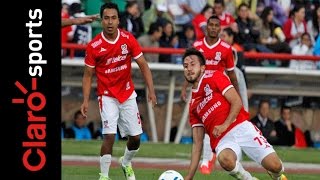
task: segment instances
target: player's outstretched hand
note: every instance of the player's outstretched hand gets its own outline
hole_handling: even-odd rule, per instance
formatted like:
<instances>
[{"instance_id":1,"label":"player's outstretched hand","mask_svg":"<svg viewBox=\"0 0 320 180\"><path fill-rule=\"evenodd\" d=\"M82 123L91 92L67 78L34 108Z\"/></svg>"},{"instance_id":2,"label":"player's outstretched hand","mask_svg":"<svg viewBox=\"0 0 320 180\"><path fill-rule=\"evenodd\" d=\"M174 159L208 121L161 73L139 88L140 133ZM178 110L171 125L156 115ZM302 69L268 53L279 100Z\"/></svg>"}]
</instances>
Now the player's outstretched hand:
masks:
<instances>
[{"instance_id":1,"label":"player's outstretched hand","mask_svg":"<svg viewBox=\"0 0 320 180\"><path fill-rule=\"evenodd\" d=\"M84 24L91 23L96 20L99 16L100 15L91 15L89 16L74 18L74 25L80 25Z\"/></svg>"}]
</instances>

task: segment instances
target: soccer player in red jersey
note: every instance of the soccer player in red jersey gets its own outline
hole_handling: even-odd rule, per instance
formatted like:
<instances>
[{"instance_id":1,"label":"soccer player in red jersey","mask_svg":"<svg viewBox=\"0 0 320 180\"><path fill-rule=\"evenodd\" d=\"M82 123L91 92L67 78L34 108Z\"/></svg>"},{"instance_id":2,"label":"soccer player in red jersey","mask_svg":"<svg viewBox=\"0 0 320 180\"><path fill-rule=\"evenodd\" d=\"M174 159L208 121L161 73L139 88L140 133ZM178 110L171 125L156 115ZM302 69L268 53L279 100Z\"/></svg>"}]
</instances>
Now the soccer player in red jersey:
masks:
<instances>
[{"instance_id":1,"label":"soccer player in red jersey","mask_svg":"<svg viewBox=\"0 0 320 180\"><path fill-rule=\"evenodd\" d=\"M244 109L240 97L234 87L231 83L227 76L220 71L215 71L211 73L205 73L206 69L206 60L202 53L194 48L186 50L183 56L184 75L186 80L192 84L192 94L189 106L189 122L192 128L193 142L190 165L185 180L189 180L193 179L199 163L203 145L203 139L206 132L210 137L210 142L212 150L216 152L218 160L222 168L226 170L230 175L237 179L244 180L251 180L256 178L252 177L250 173L244 169L239 161L242 150L253 160L263 166L274 180L282 180L284 168L281 161L272 146L266 140L263 136L260 130L248 121L250 115Z\"/></svg>"},{"instance_id":2,"label":"soccer player in red jersey","mask_svg":"<svg viewBox=\"0 0 320 180\"><path fill-rule=\"evenodd\" d=\"M104 30L94 38L88 45L86 50L84 74L82 83L83 93L83 102L81 106L81 113L86 116L88 111L90 90L92 82L92 78L95 72L97 80L97 92L101 118L102 122L102 127L103 141L100 153L100 180L109 180L109 170L111 163L112 150L118 125L121 136L128 138L127 145L124 154L119 161L127 180L135 180L135 176L132 167L131 162L133 158L138 151L140 146L140 135L142 132L142 126L139 112L136 100L137 95L135 91L133 82L131 76L131 65L132 59L138 64L148 88L148 100L151 101L153 106L156 104L156 99L151 72L141 50L141 48L134 36L128 32L118 28L119 22L119 10L117 5L113 3L105 3L100 7L101 24Z\"/></svg>"},{"instance_id":3,"label":"soccer player in red jersey","mask_svg":"<svg viewBox=\"0 0 320 180\"><path fill-rule=\"evenodd\" d=\"M238 84L236 75L234 70L235 68L234 60L232 51L232 47L227 43L220 39L219 36L221 30L220 25L220 18L214 15L208 19L207 24L207 33L205 37L200 40L194 42L193 46L201 52L202 52L206 60L206 73L211 73L217 70L227 74L238 93L239 91ZM210 174L214 168L215 162L215 155L210 148L210 143L209 136L205 135L204 145L203 152L203 159L200 168L200 172L204 174ZM188 81L185 81L181 93L181 98L186 101L186 89L188 85Z\"/></svg>"}]
</instances>

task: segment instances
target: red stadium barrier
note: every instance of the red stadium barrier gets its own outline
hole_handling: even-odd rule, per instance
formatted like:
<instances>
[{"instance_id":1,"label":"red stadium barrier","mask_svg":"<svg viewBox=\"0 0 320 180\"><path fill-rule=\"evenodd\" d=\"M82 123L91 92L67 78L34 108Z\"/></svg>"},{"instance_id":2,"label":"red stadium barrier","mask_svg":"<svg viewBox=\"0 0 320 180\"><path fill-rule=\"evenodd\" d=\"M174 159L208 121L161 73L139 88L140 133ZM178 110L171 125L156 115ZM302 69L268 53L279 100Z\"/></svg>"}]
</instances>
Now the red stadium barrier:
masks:
<instances>
[{"instance_id":1,"label":"red stadium barrier","mask_svg":"<svg viewBox=\"0 0 320 180\"><path fill-rule=\"evenodd\" d=\"M268 59L287 60L295 59L298 60L307 60L318 61L320 60L320 56L304 55L295 55L284 53L260 53L248 52L244 52L244 56L245 58L258 59ZM143 47L142 50L143 52L148 53L170 54L180 54L184 53L185 49L177 48L179 49L169 48L149 48ZM70 58L74 58L74 51L77 50L85 50L86 46L87 45L81 45L73 43L62 43L61 49L70 49Z\"/></svg>"}]
</instances>

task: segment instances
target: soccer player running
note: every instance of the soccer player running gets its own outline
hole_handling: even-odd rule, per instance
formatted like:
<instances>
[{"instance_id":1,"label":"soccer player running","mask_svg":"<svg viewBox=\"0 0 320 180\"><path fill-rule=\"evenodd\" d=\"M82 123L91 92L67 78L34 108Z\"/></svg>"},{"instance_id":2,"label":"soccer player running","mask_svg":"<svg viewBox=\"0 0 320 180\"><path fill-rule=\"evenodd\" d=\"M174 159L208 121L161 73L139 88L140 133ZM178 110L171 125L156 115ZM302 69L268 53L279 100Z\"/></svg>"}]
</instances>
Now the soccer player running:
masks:
<instances>
[{"instance_id":1,"label":"soccer player running","mask_svg":"<svg viewBox=\"0 0 320 180\"><path fill-rule=\"evenodd\" d=\"M284 168L281 161L272 146L266 140L259 129L255 127L252 123L248 121L249 115L244 109L240 97L227 76L220 71L214 71L210 74L205 73L206 69L206 60L202 53L194 48L186 50L183 56L184 75L186 80L192 84L192 95L190 103L189 118L189 122L192 128L193 142L190 165L185 180L189 180L193 179L199 163L203 145L204 134L207 133L210 137L211 149L216 152L218 160L222 168L226 170L233 177L240 180L251 180L257 179L244 169L239 161L242 150L253 160L263 166L274 180L280 180L283 176Z\"/></svg>"},{"instance_id":2,"label":"soccer player running","mask_svg":"<svg viewBox=\"0 0 320 180\"><path fill-rule=\"evenodd\" d=\"M220 24L220 20L218 16L213 15L207 20L206 35L203 39L194 42L193 46L201 52L202 52L206 60L206 73L211 73L216 70L220 71L227 74L236 90L239 92L238 83L236 75L234 70L235 68L234 60L231 45L230 45L219 38L219 36L221 29ZM202 162L200 166L200 172L203 174L210 174L214 168L216 156L212 151L210 147L210 140L208 135L205 135L204 139L203 156ZM181 94L181 98L186 102L186 91L188 84L186 80L182 88Z\"/></svg>"},{"instance_id":3,"label":"soccer player running","mask_svg":"<svg viewBox=\"0 0 320 180\"><path fill-rule=\"evenodd\" d=\"M88 45L86 50L84 74L82 83L83 93L83 102L81 106L81 113L86 116L88 111L90 90L94 73L96 74L97 80L97 92L101 118L102 122L102 127L103 141L100 153L100 180L108 180L113 146L118 125L121 137L127 137L128 139L124 155L118 160L125 174L126 180L135 180L135 176L132 167L131 162L133 158L138 151L140 146L140 135L142 132L142 126L136 99L137 94L134 89L134 85L131 76L131 59L133 58L138 65L144 78L149 91L147 100L151 101L153 106L156 104L156 99L151 72L145 59L141 51L141 48L134 36L128 32L118 28L119 22L119 10L117 5L113 3L105 3L100 7L101 24L104 30L94 38Z\"/></svg>"}]
</instances>

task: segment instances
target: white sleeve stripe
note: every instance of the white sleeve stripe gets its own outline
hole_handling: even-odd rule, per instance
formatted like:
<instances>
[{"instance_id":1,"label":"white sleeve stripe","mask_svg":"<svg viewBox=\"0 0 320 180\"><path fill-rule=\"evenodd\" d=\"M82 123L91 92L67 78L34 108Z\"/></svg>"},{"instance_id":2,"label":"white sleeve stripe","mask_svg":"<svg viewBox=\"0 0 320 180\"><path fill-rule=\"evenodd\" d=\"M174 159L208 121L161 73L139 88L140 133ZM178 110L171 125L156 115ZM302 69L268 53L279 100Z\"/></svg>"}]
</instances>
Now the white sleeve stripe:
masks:
<instances>
[{"instance_id":1,"label":"white sleeve stripe","mask_svg":"<svg viewBox=\"0 0 320 180\"><path fill-rule=\"evenodd\" d=\"M195 127L204 127L204 125L202 124L194 124L193 123L192 128Z\"/></svg>"},{"instance_id":2,"label":"white sleeve stripe","mask_svg":"<svg viewBox=\"0 0 320 180\"><path fill-rule=\"evenodd\" d=\"M231 67L233 68L228 68L226 69L227 71L231 71L235 69L235 67Z\"/></svg>"},{"instance_id":3,"label":"white sleeve stripe","mask_svg":"<svg viewBox=\"0 0 320 180\"><path fill-rule=\"evenodd\" d=\"M132 58L137 59L143 55L142 51L140 54Z\"/></svg>"},{"instance_id":4,"label":"white sleeve stripe","mask_svg":"<svg viewBox=\"0 0 320 180\"><path fill-rule=\"evenodd\" d=\"M96 67L85 63L85 65L91 68L95 68Z\"/></svg>"},{"instance_id":5,"label":"white sleeve stripe","mask_svg":"<svg viewBox=\"0 0 320 180\"><path fill-rule=\"evenodd\" d=\"M223 96L226 92L227 91L231 88L235 86L232 85L227 86L222 92L222 94Z\"/></svg>"},{"instance_id":6,"label":"white sleeve stripe","mask_svg":"<svg viewBox=\"0 0 320 180\"><path fill-rule=\"evenodd\" d=\"M203 22L199 24L199 27L206 26L207 24L207 22Z\"/></svg>"}]
</instances>

